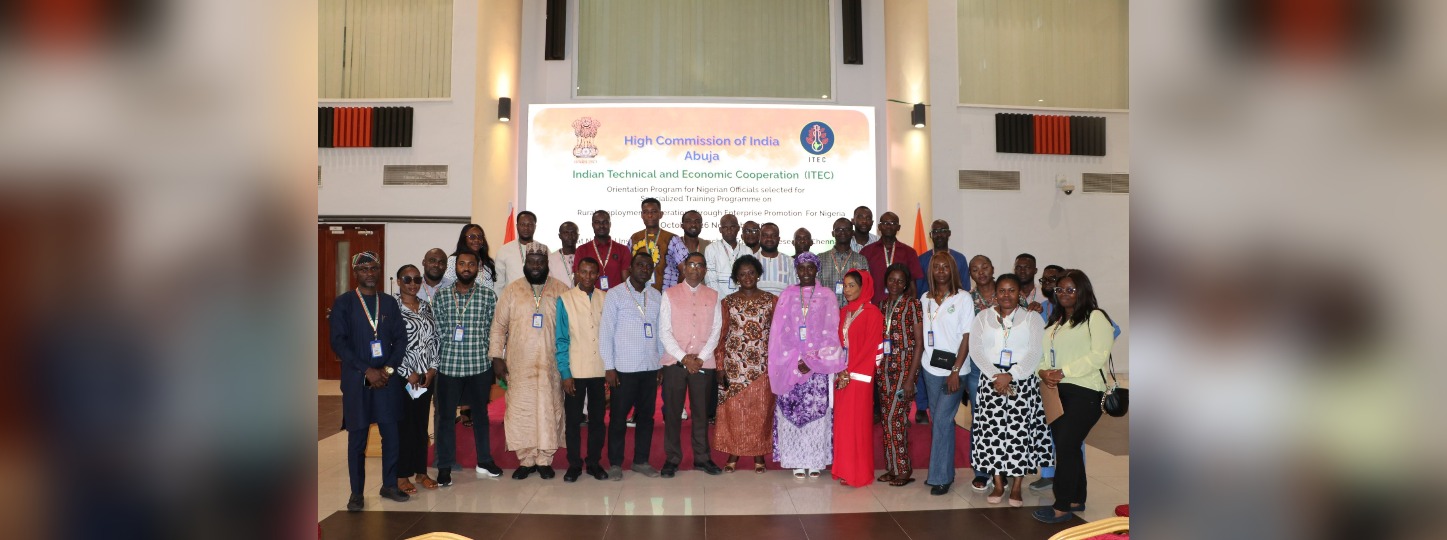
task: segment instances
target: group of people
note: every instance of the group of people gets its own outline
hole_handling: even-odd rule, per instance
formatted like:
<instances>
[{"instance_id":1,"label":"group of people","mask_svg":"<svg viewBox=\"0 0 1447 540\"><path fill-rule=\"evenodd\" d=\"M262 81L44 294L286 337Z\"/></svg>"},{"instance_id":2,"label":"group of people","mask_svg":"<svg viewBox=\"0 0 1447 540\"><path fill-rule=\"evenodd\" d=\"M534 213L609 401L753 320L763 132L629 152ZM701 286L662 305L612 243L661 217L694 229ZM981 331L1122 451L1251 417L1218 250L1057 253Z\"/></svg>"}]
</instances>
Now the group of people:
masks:
<instances>
[{"instance_id":1,"label":"group of people","mask_svg":"<svg viewBox=\"0 0 1447 540\"><path fill-rule=\"evenodd\" d=\"M451 255L438 248L426 253L421 270L410 264L398 268L395 297L379 291L381 259L370 251L352 256L357 288L337 298L330 313L331 345L343 363L342 384L353 512L363 507L363 456L369 425L376 422L382 439L383 497L403 502L418 489L451 485L456 462L455 419L459 405L471 409L477 474L501 476L489 448L488 405L494 382L505 383L505 445L520 461L511 477L553 479L555 451L566 447L566 483L586 474L600 480L622 480L628 429L633 429L632 473L672 478L683 463L682 421L692 415L689 437L694 468L711 475L735 471L744 457L762 474L770 459L800 478L819 478L826 469L842 484L859 487L875 481L903 487L914 481L910 449L910 405L916 405L915 421L932 424L927 483L935 496L948 493L955 479L955 413L963 403L971 404L971 485L992 502L1023 506L1023 477L1040 472L1031 489L1054 489L1055 504L1034 514L1044 522L1063 522L1082 509L1087 495L1082 442L1101 414L1105 364L1119 329L1099 307L1090 281L1082 271L1046 265L1036 286L1036 258L1024 253L1014 260L1014 272L997 275L987 256L968 258L949 247L950 225L937 219L929 231L935 249L922 254L897 239L899 216L882 213L875 237L872 211L863 206L832 224L833 249L814 254L811 233L801 228L793 234L794 256L781 253L779 226L721 216L718 241L703 240L703 218L696 210L681 214L682 235L661 229L662 205L651 197L640 204L644 228L621 243L613 239L607 211L592 214L593 239L580 246L576 223L559 226L560 250L535 240L536 216L524 210L516 218L517 239L492 253L480 225L464 225ZM649 464L655 403L662 392L665 463L657 470ZM436 480L427 475L427 420L435 398ZM874 476L874 423L883 424L884 474ZM715 450L729 456L721 468L710 457Z\"/></svg>"}]
</instances>

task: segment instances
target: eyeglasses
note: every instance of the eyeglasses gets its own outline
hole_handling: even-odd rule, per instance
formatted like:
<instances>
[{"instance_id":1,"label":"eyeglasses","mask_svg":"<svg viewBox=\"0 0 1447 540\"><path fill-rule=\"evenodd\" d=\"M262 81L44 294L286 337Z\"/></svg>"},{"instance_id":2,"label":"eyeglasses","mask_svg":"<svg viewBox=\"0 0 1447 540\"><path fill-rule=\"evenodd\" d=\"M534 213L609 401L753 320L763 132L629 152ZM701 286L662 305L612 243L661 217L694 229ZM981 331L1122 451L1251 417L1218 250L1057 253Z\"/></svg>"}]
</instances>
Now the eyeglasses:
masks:
<instances>
[{"instance_id":1,"label":"eyeglasses","mask_svg":"<svg viewBox=\"0 0 1447 540\"><path fill-rule=\"evenodd\" d=\"M758 233L762 230L759 228L751 228L749 229L743 229L743 232L748 233Z\"/></svg>"},{"instance_id":2,"label":"eyeglasses","mask_svg":"<svg viewBox=\"0 0 1447 540\"><path fill-rule=\"evenodd\" d=\"M1059 278L1057 277L1043 277L1039 280L1042 284L1045 283L1049 283L1058 282Z\"/></svg>"},{"instance_id":3,"label":"eyeglasses","mask_svg":"<svg viewBox=\"0 0 1447 540\"><path fill-rule=\"evenodd\" d=\"M900 222L896 221L880 221L878 225L898 226Z\"/></svg>"},{"instance_id":4,"label":"eyeglasses","mask_svg":"<svg viewBox=\"0 0 1447 540\"><path fill-rule=\"evenodd\" d=\"M705 267L705 263L699 262L685 262L685 266L689 268L701 268Z\"/></svg>"},{"instance_id":5,"label":"eyeglasses","mask_svg":"<svg viewBox=\"0 0 1447 540\"><path fill-rule=\"evenodd\" d=\"M1055 287L1053 290L1055 294L1076 294L1078 291L1078 289L1074 287L1064 288L1066 287Z\"/></svg>"},{"instance_id":6,"label":"eyeglasses","mask_svg":"<svg viewBox=\"0 0 1447 540\"><path fill-rule=\"evenodd\" d=\"M473 234L469 234L464 237L468 240L478 240L483 239L483 235Z\"/></svg>"},{"instance_id":7,"label":"eyeglasses","mask_svg":"<svg viewBox=\"0 0 1447 540\"><path fill-rule=\"evenodd\" d=\"M950 229L946 228L936 228L931 230L932 233L946 233L950 232Z\"/></svg>"},{"instance_id":8,"label":"eyeglasses","mask_svg":"<svg viewBox=\"0 0 1447 540\"><path fill-rule=\"evenodd\" d=\"M422 284L424 281L424 277L420 276L403 276L398 279L399 283L404 285L417 284Z\"/></svg>"}]
</instances>

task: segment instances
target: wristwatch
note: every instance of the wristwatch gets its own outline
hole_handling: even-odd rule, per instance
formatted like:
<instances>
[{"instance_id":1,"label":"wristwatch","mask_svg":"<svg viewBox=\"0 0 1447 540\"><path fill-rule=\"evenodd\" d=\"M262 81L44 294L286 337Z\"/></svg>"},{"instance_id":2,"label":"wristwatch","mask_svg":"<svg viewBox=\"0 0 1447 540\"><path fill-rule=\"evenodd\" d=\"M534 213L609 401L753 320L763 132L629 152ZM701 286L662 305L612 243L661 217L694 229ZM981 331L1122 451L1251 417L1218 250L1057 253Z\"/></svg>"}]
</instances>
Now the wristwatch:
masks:
<instances>
[{"instance_id":1,"label":"wristwatch","mask_svg":"<svg viewBox=\"0 0 1447 540\"><path fill-rule=\"evenodd\" d=\"M395 373L395 369L390 366L385 366L384 368L384 372L389 376L393 375Z\"/></svg>"},{"instance_id":2,"label":"wristwatch","mask_svg":"<svg viewBox=\"0 0 1447 540\"><path fill-rule=\"evenodd\" d=\"M960 366L956 366L951 369L951 373L956 373L956 374L960 372Z\"/></svg>"}]
</instances>

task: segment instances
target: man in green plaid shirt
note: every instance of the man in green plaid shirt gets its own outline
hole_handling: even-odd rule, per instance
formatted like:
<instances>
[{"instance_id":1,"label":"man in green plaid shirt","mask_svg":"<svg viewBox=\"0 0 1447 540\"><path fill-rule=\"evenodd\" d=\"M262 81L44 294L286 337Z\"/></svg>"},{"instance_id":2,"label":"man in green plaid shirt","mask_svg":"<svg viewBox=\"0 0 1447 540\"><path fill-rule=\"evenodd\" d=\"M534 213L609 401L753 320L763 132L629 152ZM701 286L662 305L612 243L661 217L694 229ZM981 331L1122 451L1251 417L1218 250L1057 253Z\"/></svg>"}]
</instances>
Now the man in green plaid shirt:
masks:
<instances>
[{"instance_id":1,"label":"man in green plaid shirt","mask_svg":"<svg viewBox=\"0 0 1447 540\"><path fill-rule=\"evenodd\" d=\"M502 471L492 460L488 434L489 418L487 409L494 378L489 352L489 337L497 299L496 294L487 287L477 285L478 255L466 250L456 253L456 282L438 290L431 303L438 323L441 344L436 393L436 465L438 469L437 481L442 487L451 485L450 470L457 466L454 416L459 403L465 400L471 407L474 422L473 435L477 460L476 471L496 478Z\"/></svg>"}]
</instances>

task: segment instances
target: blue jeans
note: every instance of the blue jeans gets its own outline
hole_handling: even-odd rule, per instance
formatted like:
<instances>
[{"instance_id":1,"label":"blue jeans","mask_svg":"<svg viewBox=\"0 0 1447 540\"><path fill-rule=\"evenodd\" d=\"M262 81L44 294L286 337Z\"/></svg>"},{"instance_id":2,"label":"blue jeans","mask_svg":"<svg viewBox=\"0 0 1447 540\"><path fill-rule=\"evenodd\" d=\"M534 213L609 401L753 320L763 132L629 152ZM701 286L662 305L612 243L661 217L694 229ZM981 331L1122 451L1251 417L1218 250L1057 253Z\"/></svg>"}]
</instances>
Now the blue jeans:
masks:
<instances>
[{"instance_id":1,"label":"blue jeans","mask_svg":"<svg viewBox=\"0 0 1447 540\"><path fill-rule=\"evenodd\" d=\"M968 360L964 363L969 371L964 374L963 384L965 389L965 394L962 398L961 404L966 397L973 408L977 406L977 385L981 373L978 367ZM924 377L917 377L916 409L922 411L927 411L931 409L927 394L926 386Z\"/></svg>"},{"instance_id":2,"label":"blue jeans","mask_svg":"<svg viewBox=\"0 0 1447 540\"><path fill-rule=\"evenodd\" d=\"M955 472L954 460L956 427L954 417L962 401L961 397L964 393L964 376L958 376L961 380L961 388L950 394L945 387L948 376L936 376L924 371L921 376L925 382L931 413L931 427L932 437L928 473L926 483L935 486L951 484L954 480Z\"/></svg>"}]
</instances>

